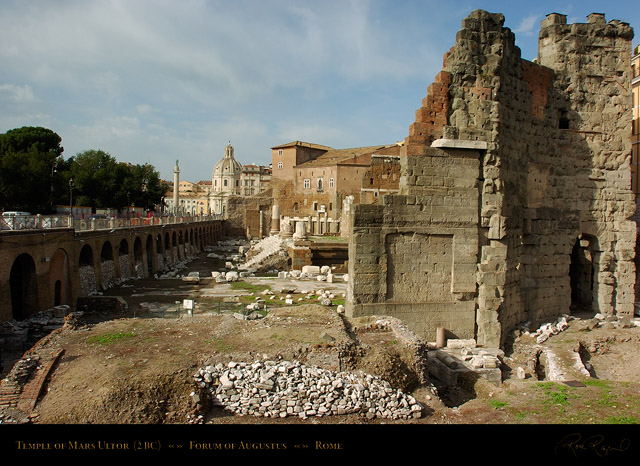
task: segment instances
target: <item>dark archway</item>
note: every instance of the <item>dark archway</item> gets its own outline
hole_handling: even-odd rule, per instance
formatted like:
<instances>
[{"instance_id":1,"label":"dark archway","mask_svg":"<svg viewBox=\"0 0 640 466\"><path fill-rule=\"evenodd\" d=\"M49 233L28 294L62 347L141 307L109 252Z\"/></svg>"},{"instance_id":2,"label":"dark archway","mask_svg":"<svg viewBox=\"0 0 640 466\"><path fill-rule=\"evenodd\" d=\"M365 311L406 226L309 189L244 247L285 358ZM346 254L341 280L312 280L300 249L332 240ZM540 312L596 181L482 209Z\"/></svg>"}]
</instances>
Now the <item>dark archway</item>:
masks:
<instances>
[{"instance_id":1,"label":"dark archway","mask_svg":"<svg viewBox=\"0 0 640 466\"><path fill-rule=\"evenodd\" d=\"M590 311L593 307L594 279L594 268L593 241L586 237L580 237L575 243L572 250L569 275L570 275L571 294L571 309L578 311Z\"/></svg>"},{"instance_id":2,"label":"dark archway","mask_svg":"<svg viewBox=\"0 0 640 466\"><path fill-rule=\"evenodd\" d=\"M69 261L67 253L64 249L60 248L55 251L50 260L48 281L49 285L49 302L56 306L63 304L71 304L71 285Z\"/></svg>"},{"instance_id":3,"label":"dark archway","mask_svg":"<svg viewBox=\"0 0 640 466\"><path fill-rule=\"evenodd\" d=\"M148 275L152 275L153 273L153 256L154 252L153 243L153 237L150 235L148 235L146 241L145 247L147 256L147 269Z\"/></svg>"},{"instance_id":4,"label":"dark archway","mask_svg":"<svg viewBox=\"0 0 640 466\"><path fill-rule=\"evenodd\" d=\"M127 240L124 237L120 242L118 249L119 262L120 270L120 275L121 279L126 280L131 279L131 263L129 253L129 248Z\"/></svg>"},{"instance_id":5,"label":"dark archway","mask_svg":"<svg viewBox=\"0 0 640 466\"><path fill-rule=\"evenodd\" d=\"M142 242L140 237L136 236L134 243L134 262L135 272L137 277L142 278L143 276L143 257Z\"/></svg>"},{"instance_id":6,"label":"dark archway","mask_svg":"<svg viewBox=\"0 0 640 466\"><path fill-rule=\"evenodd\" d=\"M28 253L23 253L16 258L12 265L9 278L10 282L10 287L12 311L13 318L16 320L23 320L38 310L38 302L37 283L35 263L32 257Z\"/></svg>"},{"instance_id":7,"label":"dark archway","mask_svg":"<svg viewBox=\"0 0 640 466\"><path fill-rule=\"evenodd\" d=\"M54 285L54 306L58 306L62 304L62 284L61 280L56 280L55 284Z\"/></svg>"}]
</instances>

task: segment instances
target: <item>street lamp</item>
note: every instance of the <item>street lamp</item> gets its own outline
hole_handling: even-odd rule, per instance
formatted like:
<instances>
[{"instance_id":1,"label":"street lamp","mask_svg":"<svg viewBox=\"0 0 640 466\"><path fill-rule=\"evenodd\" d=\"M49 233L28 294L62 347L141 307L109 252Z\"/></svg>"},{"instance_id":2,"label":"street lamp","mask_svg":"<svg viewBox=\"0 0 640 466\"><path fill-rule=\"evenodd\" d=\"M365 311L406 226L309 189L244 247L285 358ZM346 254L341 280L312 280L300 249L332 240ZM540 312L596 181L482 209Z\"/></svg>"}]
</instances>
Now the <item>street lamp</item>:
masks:
<instances>
[{"instance_id":1,"label":"street lamp","mask_svg":"<svg viewBox=\"0 0 640 466\"><path fill-rule=\"evenodd\" d=\"M55 160L52 165L51 176L51 187L50 202L50 206L52 212L53 210L53 202L54 182L54 173L56 172L57 166L57 160Z\"/></svg>"},{"instance_id":2,"label":"street lamp","mask_svg":"<svg viewBox=\"0 0 640 466\"><path fill-rule=\"evenodd\" d=\"M72 209L73 205L73 200L72 193L74 186L74 182L73 178L70 178L69 180L70 198L70 215L73 219L73 213Z\"/></svg>"}]
</instances>

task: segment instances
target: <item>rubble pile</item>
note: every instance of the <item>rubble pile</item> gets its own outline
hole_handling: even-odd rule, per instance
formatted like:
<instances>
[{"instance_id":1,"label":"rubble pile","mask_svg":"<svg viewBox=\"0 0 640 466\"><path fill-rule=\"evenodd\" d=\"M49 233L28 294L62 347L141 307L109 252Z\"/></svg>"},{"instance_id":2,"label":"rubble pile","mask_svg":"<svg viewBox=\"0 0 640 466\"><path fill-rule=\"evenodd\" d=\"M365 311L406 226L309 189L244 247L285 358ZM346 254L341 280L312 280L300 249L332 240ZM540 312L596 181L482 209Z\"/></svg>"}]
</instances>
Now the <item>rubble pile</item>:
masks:
<instances>
[{"instance_id":1,"label":"rubble pile","mask_svg":"<svg viewBox=\"0 0 640 466\"><path fill-rule=\"evenodd\" d=\"M201 369L193 376L199 389L206 389L212 394L214 405L221 406L235 414L277 418L296 416L304 418L358 413L368 418L409 419L422 417L423 408L413 397L391 387L388 382L371 375L359 373L337 372L314 367L308 367L297 361L271 361L244 363L232 361L225 366L221 363Z\"/></svg>"}]
</instances>

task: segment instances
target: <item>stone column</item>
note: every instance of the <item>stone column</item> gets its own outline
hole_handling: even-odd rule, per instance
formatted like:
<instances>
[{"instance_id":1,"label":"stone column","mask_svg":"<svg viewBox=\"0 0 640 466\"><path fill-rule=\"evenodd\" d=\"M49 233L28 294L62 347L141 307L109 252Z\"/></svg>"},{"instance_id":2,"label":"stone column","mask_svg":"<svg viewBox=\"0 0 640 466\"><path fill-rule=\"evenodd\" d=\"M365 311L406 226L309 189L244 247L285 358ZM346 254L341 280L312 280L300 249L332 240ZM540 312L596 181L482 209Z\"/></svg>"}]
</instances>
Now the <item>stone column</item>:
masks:
<instances>
[{"instance_id":1,"label":"stone column","mask_svg":"<svg viewBox=\"0 0 640 466\"><path fill-rule=\"evenodd\" d=\"M173 199L174 215L177 215L179 210L179 174L180 172L178 164L178 160L176 160L176 164L174 168L174 177L173 184L174 182L173 192Z\"/></svg>"},{"instance_id":2,"label":"stone column","mask_svg":"<svg viewBox=\"0 0 640 466\"><path fill-rule=\"evenodd\" d=\"M279 207L276 203L272 208L271 227L270 233L271 235L275 235L279 233L280 231L280 220Z\"/></svg>"},{"instance_id":3,"label":"stone column","mask_svg":"<svg viewBox=\"0 0 640 466\"><path fill-rule=\"evenodd\" d=\"M296 239L305 239L307 238L306 225L304 221L299 221L297 222L296 223L296 229L294 235L293 233L293 238Z\"/></svg>"}]
</instances>

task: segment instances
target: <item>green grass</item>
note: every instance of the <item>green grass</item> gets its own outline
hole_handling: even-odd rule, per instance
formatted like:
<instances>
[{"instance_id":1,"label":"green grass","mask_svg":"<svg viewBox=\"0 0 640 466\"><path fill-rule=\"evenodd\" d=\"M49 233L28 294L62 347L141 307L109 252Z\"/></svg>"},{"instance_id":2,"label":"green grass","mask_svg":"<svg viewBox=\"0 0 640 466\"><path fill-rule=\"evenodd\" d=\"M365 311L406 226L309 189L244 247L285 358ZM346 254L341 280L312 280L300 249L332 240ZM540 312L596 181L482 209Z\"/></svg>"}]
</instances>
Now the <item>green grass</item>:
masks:
<instances>
[{"instance_id":1,"label":"green grass","mask_svg":"<svg viewBox=\"0 0 640 466\"><path fill-rule=\"evenodd\" d=\"M490 400L490 404L492 407L492 408L497 410L505 407L509 404L508 403L503 401L495 400Z\"/></svg>"},{"instance_id":2,"label":"green grass","mask_svg":"<svg viewBox=\"0 0 640 466\"><path fill-rule=\"evenodd\" d=\"M569 391L569 387L565 385L554 383L556 382L541 382L536 385L541 388L547 396L545 402L556 405L566 405L568 402L570 396Z\"/></svg>"},{"instance_id":3,"label":"green grass","mask_svg":"<svg viewBox=\"0 0 640 466\"><path fill-rule=\"evenodd\" d=\"M123 333L125 332L120 332L116 333L113 333L90 337L87 339L88 343L93 343L97 344L108 345L113 343L117 341L125 340L136 336L136 334L131 332Z\"/></svg>"},{"instance_id":4,"label":"green grass","mask_svg":"<svg viewBox=\"0 0 640 466\"><path fill-rule=\"evenodd\" d=\"M214 345L215 346L217 351L222 353L230 351L232 349L232 345L228 344L221 339L222 338L215 338L211 340L204 340L205 343Z\"/></svg>"},{"instance_id":5,"label":"green grass","mask_svg":"<svg viewBox=\"0 0 640 466\"><path fill-rule=\"evenodd\" d=\"M607 424L640 424L640 418L633 416L610 416L612 417L605 418L603 422Z\"/></svg>"},{"instance_id":6,"label":"green grass","mask_svg":"<svg viewBox=\"0 0 640 466\"><path fill-rule=\"evenodd\" d=\"M597 387L607 389L611 388L611 386L609 382L605 380L595 379L589 379L582 381L584 385Z\"/></svg>"},{"instance_id":7,"label":"green grass","mask_svg":"<svg viewBox=\"0 0 640 466\"><path fill-rule=\"evenodd\" d=\"M236 281L231 283L231 288L235 290L242 290L255 293L256 292L261 292L270 289L270 286L266 285L258 285L240 281Z\"/></svg>"}]
</instances>

